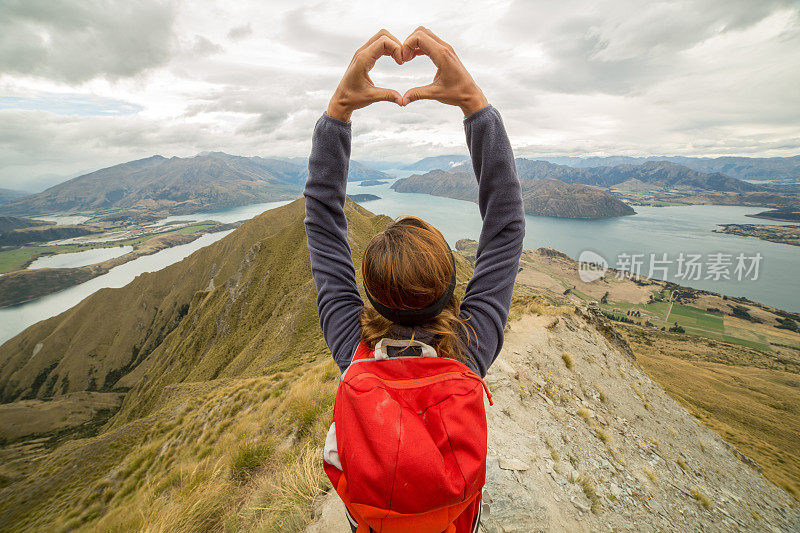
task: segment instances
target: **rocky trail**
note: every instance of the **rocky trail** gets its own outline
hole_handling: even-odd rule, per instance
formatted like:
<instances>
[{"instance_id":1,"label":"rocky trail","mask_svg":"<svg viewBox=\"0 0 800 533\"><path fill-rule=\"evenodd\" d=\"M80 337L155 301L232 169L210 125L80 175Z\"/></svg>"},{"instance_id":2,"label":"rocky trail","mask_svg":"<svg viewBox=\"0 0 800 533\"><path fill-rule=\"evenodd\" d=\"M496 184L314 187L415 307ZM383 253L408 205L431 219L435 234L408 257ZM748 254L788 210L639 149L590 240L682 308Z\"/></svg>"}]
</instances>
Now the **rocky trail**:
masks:
<instances>
[{"instance_id":1,"label":"rocky trail","mask_svg":"<svg viewBox=\"0 0 800 533\"><path fill-rule=\"evenodd\" d=\"M629 350L592 310L567 311L525 316L509 325L503 351L485 379L494 394L494 407L487 407L489 429L487 478L481 532L579 531L800 531L800 511L795 500L760 475L758 465L736 451L677 404L637 366ZM314 505L315 520L306 533L349 532L339 498L331 491Z\"/></svg>"}]
</instances>

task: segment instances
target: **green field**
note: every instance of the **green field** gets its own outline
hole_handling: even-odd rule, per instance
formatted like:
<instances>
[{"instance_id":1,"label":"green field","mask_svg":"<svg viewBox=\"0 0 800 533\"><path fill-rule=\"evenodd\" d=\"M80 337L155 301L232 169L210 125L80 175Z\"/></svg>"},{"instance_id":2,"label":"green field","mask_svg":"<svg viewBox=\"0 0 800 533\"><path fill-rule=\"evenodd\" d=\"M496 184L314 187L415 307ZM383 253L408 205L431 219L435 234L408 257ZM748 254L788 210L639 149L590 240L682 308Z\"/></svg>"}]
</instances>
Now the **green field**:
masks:
<instances>
[{"instance_id":1,"label":"green field","mask_svg":"<svg viewBox=\"0 0 800 533\"><path fill-rule=\"evenodd\" d=\"M602 309L619 317L627 317L642 325L648 319L658 330L663 327L668 329L677 323L685 329L686 333L700 335L708 338L737 344L765 351L772 351L768 337L755 331L751 328L746 328L726 325L724 316L695 307L677 303L673 303L668 320L664 321L670 304L664 301L652 301L645 304L638 304L622 301L609 301L609 304L601 304ZM641 311L641 317L628 317L627 311ZM587 301L592 299L573 290L573 294Z\"/></svg>"},{"instance_id":2,"label":"green field","mask_svg":"<svg viewBox=\"0 0 800 533\"><path fill-rule=\"evenodd\" d=\"M30 262L43 255L49 255L74 252L95 248L101 248L120 245L118 243L110 244L94 243L96 244L51 246L24 246L8 250L0 251L0 273L5 273L23 268Z\"/></svg>"}]
</instances>

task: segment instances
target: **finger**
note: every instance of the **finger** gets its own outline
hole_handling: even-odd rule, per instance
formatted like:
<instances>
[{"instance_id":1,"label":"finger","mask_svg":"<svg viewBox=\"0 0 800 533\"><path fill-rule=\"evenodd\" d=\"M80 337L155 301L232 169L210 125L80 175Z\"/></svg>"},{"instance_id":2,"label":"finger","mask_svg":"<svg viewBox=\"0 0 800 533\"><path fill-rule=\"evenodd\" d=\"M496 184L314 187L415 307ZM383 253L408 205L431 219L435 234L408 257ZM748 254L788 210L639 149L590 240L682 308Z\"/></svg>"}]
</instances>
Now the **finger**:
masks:
<instances>
[{"instance_id":1,"label":"finger","mask_svg":"<svg viewBox=\"0 0 800 533\"><path fill-rule=\"evenodd\" d=\"M403 46L402 45L398 38L385 29L382 29L374 35L361 47L356 51L356 54L366 49L371 45L382 37L386 37L396 42L399 46ZM398 52L397 57L393 56L395 60L398 64L402 64L402 54Z\"/></svg>"},{"instance_id":2,"label":"finger","mask_svg":"<svg viewBox=\"0 0 800 533\"><path fill-rule=\"evenodd\" d=\"M401 105L405 106L412 102L423 99L437 99L436 87L432 84L429 85L411 88L403 96Z\"/></svg>"},{"instance_id":3,"label":"finger","mask_svg":"<svg viewBox=\"0 0 800 533\"><path fill-rule=\"evenodd\" d=\"M371 91L370 96L373 102L384 101L393 102L399 105L403 106L403 98L398 91L390 89L378 87Z\"/></svg>"},{"instance_id":4,"label":"finger","mask_svg":"<svg viewBox=\"0 0 800 533\"><path fill-rule=\"evenodd\" d=\"M359 56L368 70L372 68L377 60L384 55L392 56L398 64L402 62L402 46L397 42L386 36L382 36L359 53Z\"/></svg>"},{"instance_id":5,"label":"finger","mask_svg":"<svg viewBox=\"0 0 800 533\"><path fill-rule=\"evenodd\" d=\"M425 27L420 26L418 29L426 33L432 38L444 47L451 48L449 44L439 37L429 29Z\"/></svg>"},{"instance_id":6,"label":"finger","mask_svg":"<svg viewBox=\"0 0 800 533\"><path fill-rule=\"evenodd\" d=\"M417 29L403 42L403 60L407 61L415 57L414 52L415 49L420 49L422 53L429 56L434 63L438 66L437 62L441 56L443 46L421 29Z\"/></svg>"}]
</instances>

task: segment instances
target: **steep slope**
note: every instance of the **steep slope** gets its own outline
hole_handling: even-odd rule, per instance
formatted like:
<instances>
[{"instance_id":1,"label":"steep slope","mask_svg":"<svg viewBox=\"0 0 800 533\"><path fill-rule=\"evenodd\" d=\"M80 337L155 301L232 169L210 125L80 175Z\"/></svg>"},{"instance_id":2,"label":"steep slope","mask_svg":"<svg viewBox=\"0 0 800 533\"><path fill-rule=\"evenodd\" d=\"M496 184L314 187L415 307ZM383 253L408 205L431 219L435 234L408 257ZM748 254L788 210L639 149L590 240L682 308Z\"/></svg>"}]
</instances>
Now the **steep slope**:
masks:
<instances>
[{"instance_id":1,"label":"steep slope","mask_svg":"<svg viewBox=\"0 0 800 533\"><path fill-rule=\"evenodd\" d=\"M357 161L351 160L349 165L348 178L349 181L377 180L384 179L391 179L391 176L379 170L374 169L364 164Z\"/></svg>"},{"instance_id":2,"label":"steep slope","mask_svg":"<svg viewBox=\"0 0 800 533\"><path fill-rule=\"evenodd\" d=\"M432 170L424 174L416 174L406 178L399 179L392 184L391 188L400 193L419 193L452 198L469 201L477 201L478 193L478 185L476 180L469 172L462 170L456 171Z\"/></svg>"},{"instance_id":3,"label":"steep slope","mask_svg":"<svg viewBox=\"0 0 800 533\"><path fill-rule=\"evenodd\" d=\"M482 532L535 531L733 531L796 530L800 525L800 513L788 495L764 479L751 464L743 462L719 436L701 425L642 372L623 343L606 338L603 318L590 309L554 306L532 301L534 313L521 315L509 325L503 351L485 379L493 392L494 406L486 408L489 430L487 476ZM306 533L348 532L339 499L333 491L315 507L318 517Z\"/></svg>"},{"instance_id":4,"label":"steep slope","mask_svg":"<svg viewBox=\"0 0 800 533\"><path fill-rule=\"evenodd\" d=\"M523 190L523 197L526 213L547 216L594 219L616 217L635 214L634 209L605 191L592 187L579 184L570 184L555 180L535 180L530 186L526 183Z\"/></svg>"},{"instance_id":5,"label":"steep slope","mask_svg":"<svg viewBox=\"0 0 800 533\"><path fill-rule=\"evenodd\" d=\"M301 199L250 220L227 237L158 272L143 274L126 287L99 291L71 310L33 326L0 347L0 371L7 400L22 397L55 398L54 402L12 403L0 411L2 425L33 403L49 416L38 427L60 427L57 433L0 444L0 530L218 530L236 523L249 530L292 530L307 519L307 507L295 500L322 486L314 449L325 436L337 374L319 330L303 225L304 207ZM374 216L349 200L346 205L353 256L357 269L366 243L391 220L387 216ZM85 421L83 399L97 405L98 395L80 395L98 388L125 394L121 408L102 428L102 412L89 423L64 428L65 420ZM460 293L470 273L469 263L458 257ZM303 482L299 497L285 488Z\"/></svg>"},{"instance_id":6,"label":"steep slope","mask_svg":"<svg viewBox=\"0 0 800 533\"><path fill-rule=\"evenodd\" d=\"M574 218L607 218L635 214L633 209L607 192L600 189L580 184L568 183L553 179L521 179L522 190L525 212L532 215ZM399 192L411 192L429 194L476 202L478 195L478 185L471 172L434 170L422 175L416 175L396 181L391 187Z\"/></svg>"},{"instance_id":7,"label":"steep slope","mask_svg":"<svg viewBox=\"0 0 800 533\"><path fill-rule=\"evenodd\" d=\"M195 377L239 374L251 368L252 358L268 361L293 348L293 344L315 334L313 316L316 312L309 290L310 276L303 224L304 209L302 199L265 213L249 221L227 237L158 272L141 274L131 284L119 289L102 289L66 312L36 324L0 346L0 398L5 402L26 398L42 399L82 390L110 390L131 387L134 381L130 376L121 385L117 380L144 362L149 365L164 353L163 341L188 314L197 328L191 334L182 330L174 356L188 364L190 350L197 350L206 358L203 364L191 365ZM383 217L366 216L361 208L348 201L354 235L364 240L389 219ZM284 337L286 346L275 345L274 332L285 327L291 309L306 328L294 341ZM235 306L222 296L225 290L213 290L226 285L239 286L236 298L246 303ZM199 304L206 314L202 329L198 324ZM263 337L248 332L254 327L263 332ZM224 334L231 331L239 331L238 338ZM236 355L236 366L226 369L233 362L231 353ZM206 298L214 292L213 304Z\"/></svg>"}]
</instances>

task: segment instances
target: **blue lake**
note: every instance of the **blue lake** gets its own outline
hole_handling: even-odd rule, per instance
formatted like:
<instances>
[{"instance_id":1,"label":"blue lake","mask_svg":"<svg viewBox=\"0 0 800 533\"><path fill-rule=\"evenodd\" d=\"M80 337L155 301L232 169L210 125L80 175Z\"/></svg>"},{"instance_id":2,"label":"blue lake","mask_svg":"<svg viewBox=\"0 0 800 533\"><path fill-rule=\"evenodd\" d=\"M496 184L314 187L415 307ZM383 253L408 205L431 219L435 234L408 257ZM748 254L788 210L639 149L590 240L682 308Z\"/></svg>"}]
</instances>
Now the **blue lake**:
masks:
<instances>
[{"instance_id":1,"label":"blue lake","mask_svg":"<svg viewBox=\"0 0 800 533\"><path fill-rule=\"evenodd\" d=\"M576 259L582 251L591 250L605 258L612 267L618 265L619 254L640 254L645 263L640 273L648 275L649 253L675 261L681 253L702 255L704 264L712 254L729 255L734 263L737 255L742 254L748 258L761 254L758 277L754 280L747 276L741 281L734 278L734 264L729 269L730 279L705 279L706 270L698 281L676 278L677 268L673 263L667 270L667 278L680 284L750 299L791 311L800 311L800 282L796 277L800 269L800 247L768 242L753 238L713 233L718 223L760 223L744 215L764 211L760 208L728 206L687 206L682 207L636 207L637 215L605 220L586 220L533 216L526 216L525 249L534 249L544 246L561 250ZM203 236L190 244L179 246L137 259L113 269L108 274L29 303L0 310L0 342L7 340L35 322L55 315L73 306L92 293L104 287L120 287L130 282L138 274L163 268L184 258L196 250L221 238L231 232L220 232ZM475 203L421 194L397 193L390 189L391 181L383 185L364 187L355 182L348 184L348 194L374 194L382 199L362 203L366 209L393 217L408 214L420 216L437 226L452 246L461 238L478 239L481 227L479 211ZM176 220L215 220L226 222L248 219L266 210L289 202L271 202L217 211L170 217L161 222ZM389 172L403 177L411 172Z\"/></svg>"},{"instance_id":2,"label":"blue lake","mask_svg":"<svg viewBox=\"0 0 800 533\"><path fill-rule=\"evenodd\" d=\"M787 310L800 311L800 247L769 242L750 237L745 237L711 232L720 224L782 223L756 219L745 216L765 210L757 207L719 206L690 206L656 207L636 206L637 215L601 220L571 219L526 215L525 249L548 247L562 251L577 259L582 251L588 250L599 254L613 267L619 265L619 254L639 254L644 264L640 274L649 275L650 254L673 261L673 265L667 265L667 279L684 285L734 296L742 296ZM382 199L361 203L365 208L394 218L404 214L417 215L435 225L453 247L460 238L478 239L482 227L477 203L413 193L398 193L390 188L391 184L363 187L358 183L348 183L348 194L374 194ZM677 259L682 252L686 258L691 254L701 255L701 263L706 264L717 254L730 255L729 279L704 279L707 275L705 267L699 280L677 278ZM752 263L751 258L761 253L757 280L745 275L740 282L735 275L736 257L743 253L748 268ZM664 279L657 270L653 277Z\"/></svg>"}]
</instances>

